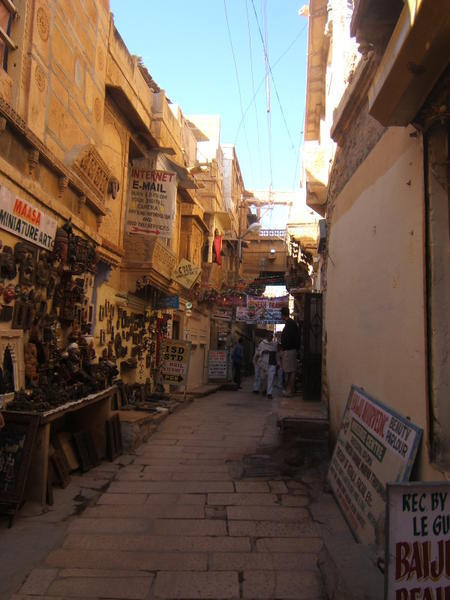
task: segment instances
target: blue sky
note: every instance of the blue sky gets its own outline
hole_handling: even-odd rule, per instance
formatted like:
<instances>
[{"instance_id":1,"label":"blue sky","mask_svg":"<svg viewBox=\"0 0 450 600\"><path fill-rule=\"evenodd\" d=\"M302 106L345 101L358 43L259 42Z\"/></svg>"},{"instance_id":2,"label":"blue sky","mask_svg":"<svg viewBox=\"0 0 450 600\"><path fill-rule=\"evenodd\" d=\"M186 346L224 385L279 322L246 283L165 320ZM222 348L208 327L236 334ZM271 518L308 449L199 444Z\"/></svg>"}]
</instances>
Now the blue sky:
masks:
<instances>
[{"instance_id":1,"label":"blue sky","mask_svg":"<svg viewBox=\"0 0 450 600\"><path fill-rule=\"evenodd\" d=\"M152 77L172 101L179 105L184 114L219 114L221 118L221 143L235 144L246 189L268 189L271 183L273 190L297 190L300 174L299 148L303 139L306 66L307 18L298 16L297 11L307 0L194 0L109 0L116 26L131 53L141 56ZM271 144L269 136L265 75L266 69L262 39L267 39L268 56L273 79L270 75L270 118Z\"/></svg>"}]
</instances>

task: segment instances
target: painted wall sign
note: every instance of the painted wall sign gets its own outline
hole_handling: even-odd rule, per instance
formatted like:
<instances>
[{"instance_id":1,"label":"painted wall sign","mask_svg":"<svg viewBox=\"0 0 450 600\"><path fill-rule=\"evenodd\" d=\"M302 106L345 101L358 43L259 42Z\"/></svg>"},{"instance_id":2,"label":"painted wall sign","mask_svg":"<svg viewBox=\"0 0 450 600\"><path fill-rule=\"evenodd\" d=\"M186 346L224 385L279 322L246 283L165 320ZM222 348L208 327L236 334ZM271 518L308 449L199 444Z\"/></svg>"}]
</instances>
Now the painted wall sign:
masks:
<instances>
[{"instance_id":1,"label":"painted wall sign","mask_svg":"<svg viewBox=\"0 0 450 600\"><path fill-rule=\"evenodd\" d=\"M450 596L450 482L414 482L403 484L387 484L387 520L385 589L385 600L447 600Z\"/></svg>"},{"instance_id":2,"label":"painted wall sign","mask_svg":"<svg viewBox=\"0 0 450 600\"><path fill-rule=\"evenodd\" d=\"M162 343L161 354L161 359L160 370L163 381L173 385L186 385L188 377L191 351L191 342L185 341L165 339Z\"/></svg>"},{"instance_id":3,"label":"painted wall sign","mask_svg":"<svg viewBox=\"0 0 450 600\"><path fill-rule=\"evenodd\" d=\"M176 206L177 183L175 173L161 170L152 169L147 159L134 160L130 173L126 227L127 233L144 235L152 237L161 237L168 238L172 237Z\"/></svg>"},{"instance_id":4,"label":"painted wall sign","mask_svg":"<svg viewBox=\"0 0 450 600\"><path fill-rule=\"evenodd\" d=\"M227 350L210 350L208 357L208 379L218 381L216 380L221 380L226 381L227 377Z\"/></svg>"},{"instance_id":5,"label":"painted wall sign","mask_svg":"<svg viewBox=\"0 0 450 600\"><path fill-rule=\"evenodd\" d=\"M362 389L352 385L330 465L328 476L334 494L347 520L357 539L362 543L384 547L386 493L386 483L391 482L403 482L408 480L422 435L421 429L391 409L372 398Z\"/></svg>"},{"instance_id":6,"label":"painted wall sign","mask_svg":"<svg viewBox=\"0 0 450 600\"><path fill-rule=\"evenodd\" d=\"M201 272L201 268L188 261L185 259L181 259L181 260L177 267L172 275L172 279L184 287L190 289L194 284Z\"/></svg>"},{"instance_id":7,"label":"painted wall sign","mask_svg":"<svg viewBox=\"0 0 450 600\"><path fill-rule=\"evenodd\" d=\"M156 308L159 309L169 308L174 309L179 309L179 296L162 296L160 297L159 297L156 303Z\"/></svg>"},{"instance_id":8,"label":"painted wall sign","mask_svg":"<svg viewBox=\"0 0 450 600\"><path fill-rule=\"evenodd\" d=\"M29 202L18 197L10 190L0 184L0 226L1 228L34 244L48 250L53 250L55 235L57 227L57 220L51 217Z\"/></svg>"},{"instance_id":9,"label":"painted wall sign","mask_svg":"<svg viewBox=\"0 0 450 600\"><path fill-rule=\"evenodd\" d=\"M216 306L216 304L213 308L212 315L211 314L212 319L226 321L232 321L233 311L232 307L224 307Z\"/></svg>"}]
</instances>

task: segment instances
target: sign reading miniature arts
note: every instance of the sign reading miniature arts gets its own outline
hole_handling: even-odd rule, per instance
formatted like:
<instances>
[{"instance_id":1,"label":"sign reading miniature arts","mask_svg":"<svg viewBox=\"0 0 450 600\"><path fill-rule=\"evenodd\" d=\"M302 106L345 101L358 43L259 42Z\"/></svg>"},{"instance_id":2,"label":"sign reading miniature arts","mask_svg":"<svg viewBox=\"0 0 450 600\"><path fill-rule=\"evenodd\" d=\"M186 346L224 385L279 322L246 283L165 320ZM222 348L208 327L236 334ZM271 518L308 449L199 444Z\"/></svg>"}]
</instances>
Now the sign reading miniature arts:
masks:
<instances>
[{"instance_id":1,"label":"sign reading miniature arts","mask_svg":"<svg viewBox=\"0 0 450 600\"><path fill-rule=\"evenodd\" d=\"M12 191L0 185L0 226L1 228L34 244L48 250L53 250L55 235L57 227L57 220L51 217L38 208L27 201L17 197Z\"/></svg>"},{"instance_id":2,"label":"sign reading miniature arts","mask_svg":"<svg viewBox=\"0 0 450 600\"><path fill-rule=\"evenodd\" d=\"M171 238L173 231L173 226L175 215L177 186L175 173L150 168L148 161L144 159L134 161L131 169L129 187L128 208L126 226L126 232L133 234L139 234L154 237Z\"/></svg>"},{"instance_id":3,"label":"sign reading miniature arts","mask_svg":"<svg viewBox=\"0 0 450 600\"><path fill-rule=\"evenodd\" d=\"M174 385L187 385L191 348L191 342L185 341L167 339L163 341L161 351L161 359L160 370L163 382Z\"/></svg>"},{"instance_id":4,"label":"sign reading miniature arts","mask_svg":"<svg viewBox=\"0 0 450 600\"><path fill-rule=\"evenodd\" d=\"M385 600L447 600L450 596L450 482L416 482L403 484L387 484L387 526L385 592Z\"/></svg>"},{"instance_id":5,"label":"sign reading miniature arts","mask_svg":"<svg viewBox=\"0 0 450 600\"><path fill-rule=\"evenodd\" d=\"M335 496L345 516L357 539L364 544L384 545L386 494L386 483L408 481L421 437L422 430L403 417L372 398L359 388L352 386L347 403L329 469L328 477Z\"/></svg>"},{"instance_id":6,"label":"sign reading miniature arts","mask_svg":"<svg viewBox=\"0 0 450 600\"><path fill-rule=\"evenodd\" d=\"M227 350L210 350L208 360L208 379L212 381L212 380L217 381L221 380L226 381L227 377Z\"/></svg>"}]
</instances>

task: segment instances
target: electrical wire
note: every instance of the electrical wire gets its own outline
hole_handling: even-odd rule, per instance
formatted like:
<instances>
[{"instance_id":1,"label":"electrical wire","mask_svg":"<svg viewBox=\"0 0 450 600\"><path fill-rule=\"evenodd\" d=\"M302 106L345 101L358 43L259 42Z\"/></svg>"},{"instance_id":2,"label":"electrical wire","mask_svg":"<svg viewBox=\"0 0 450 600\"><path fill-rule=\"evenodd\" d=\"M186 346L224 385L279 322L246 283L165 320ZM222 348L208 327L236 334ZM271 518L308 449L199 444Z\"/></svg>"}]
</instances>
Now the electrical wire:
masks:
<instances>
[{"instance_id":1,"label":"electrical wire","mask_svg":"<svg viewBox=\"0 0 450 600\"><path fill-rule=\"evenodd\" d=\"M241 116L243 119L243 106L241 89L238 72L237 63L232 40L230 24L229 23L227 7L226 0L223 0L224 4L225 17L230 45L234 64L240 104ZM253 166L249 143L247 134L246 129L244 123L244 131L250 164L250 169L253 180L254 177Z\"/></svg>"},{"instance_id":2,"label":"electrical wire","mask_svg":"<svg viewBox=\"0 0 450 600\"><path fill-rule=\"evenodd\" d=\"M253 63L252 40L250 24L249 12L248 7L248 0L246 0L246 9L247 25L249 41L250 67L251 71L252 89L253 96L251 101L250 106L253 104L255 111L255 117L257 138L257 142L259 161L259 167L260 177L262 181L262 163L261 146L259 126L259 121L256 100L255 82L254 77ZM242 116L245 117L245 114Z\"/></svg>"},{"instance_id":3,"label":"electrical wire","mask_svg":"<svg viewBox=\"0 0 450 600\"><path fill-rule=\"evenodd\" d=\"M278 92L270 63L268 59L267 50L265 46L264 38L261 29L257 13L254 4L254 0L251 0L255 16L255 19L257 24L264 53L268 65L269 71L272 81L278 102L280 110L291 144L291 149L295 149L295 145L292 139L290 131L288 127L284 111Z\"/></svg>"},{"instance_id":4,"label":"electrical wire","mask_svg":"<svg viewBox=\"0 0 450 600\"><path fill-rule=\"evenodd\" d=\"M254 103L257 95L265 82L265 77L263 77L259 83L253 96L251 100L245 110L236 132L234 145L236 145L237 140L239 136L240 131L248 112ZM306 30L307 26L306 24L292 41L286 49L277 59L272 66L272 70L276 69L275 68Z\"/></svg>"}]
</instances>

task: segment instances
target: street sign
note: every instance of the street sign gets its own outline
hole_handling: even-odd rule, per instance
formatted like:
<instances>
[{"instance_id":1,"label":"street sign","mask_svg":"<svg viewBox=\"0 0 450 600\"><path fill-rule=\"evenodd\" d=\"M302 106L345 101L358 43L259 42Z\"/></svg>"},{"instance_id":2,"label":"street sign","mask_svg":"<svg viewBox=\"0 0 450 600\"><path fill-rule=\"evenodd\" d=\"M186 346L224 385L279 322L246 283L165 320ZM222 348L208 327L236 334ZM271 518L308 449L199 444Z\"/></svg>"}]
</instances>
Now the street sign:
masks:
<instances>
[{"instance_id":1,"label":"street sign","mask_svg":"<svg viewBox=\"0 0 450 600\"><path fill-rule=\"evenodd\" d=\"M165 296L161 296L157 299L156 304L156 308L159 309L169 308L178 310L179 308L179 296L171 296L167 295Z\"/></svg>"},{"instance_id":2,"label":"street sign","mask_svg":"<svg viewBox=\"0 0 450 600\"><path fill-rule=\"evenodd\" d=\"M386 484L393 481L402 482L407 481L413 466L422 433L420 428L388 407L372 398L362 389L352 385L331 461L328 477L332 490L347 520L357 539L362 543L384 546L386 495Z\"/></svg>"},{"instance_id":3,"label":"street sign","mask_svg":"<svg viewBox=\"0 0 450 600\"><path fill-rule=\"evenodd\" d=\"M220 380L227 381L227 350L210 350L208 360L208 379L217 381Z\"/></svg>"},{"instance_id":4,"label":"street sign","mask_svg":"<svg viewBox=\"0 0 450 600\"><path fill-rule=\"evenodd\" d=\"M201 268L195 265L187 260L183 258L177 267L172 275L172 279L184 287L190 289L194 284L201 272Z\"/></svg>"},{"instance_id":5,"label":"street sign","mask_svg":"<svg viewBox=\"0 0 450 600\"><path fill-rule=\"evenodd\" d=\"M191 342L167 339L162 341L160 371L163 382L175 385L187 385L191 348Z\"/></svg>"}]
</instances>

